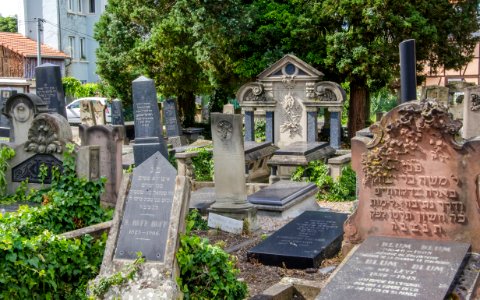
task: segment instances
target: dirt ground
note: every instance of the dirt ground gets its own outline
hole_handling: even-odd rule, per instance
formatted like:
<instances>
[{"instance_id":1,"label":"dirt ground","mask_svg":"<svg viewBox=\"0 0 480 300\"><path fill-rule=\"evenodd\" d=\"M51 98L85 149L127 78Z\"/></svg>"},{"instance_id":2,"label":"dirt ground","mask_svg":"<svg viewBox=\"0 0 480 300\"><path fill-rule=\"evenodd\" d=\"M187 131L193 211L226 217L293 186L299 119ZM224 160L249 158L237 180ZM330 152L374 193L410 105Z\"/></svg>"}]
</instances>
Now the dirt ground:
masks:
<instances>
[{"instance_id":1,"label":"dirt ground","mask_svg":"<svg viewBox=\"0 0 480 300\"><path fill-rule=\"evenodd\" d=\"M317 269L307 269L303 270L297 269L288 269L280 267L270 266L265 266L257 262L247 260L247 251L258 243L268 235L272 233L277 229L289 222L289 220L269 228L268 224L260 227L268 229L262 230L250 235L237 235L228 233L213 229L208 231L197 231L196 234L208 238L211 244L217 244L231 254L237 257L238 261L237 266L240 270L239 278L247 283L250 297L260 294L269 287L277 283L284 277L289 277L317 281L325 281L331 273L324 274L323 268L331 266L337 266L340 262L340 258L334 258L326 260L322 263L321 267ZM337 212L352 213L354 202L323 202L319 202L321 207L327 208Z\"/></svg>"}]
</instances>

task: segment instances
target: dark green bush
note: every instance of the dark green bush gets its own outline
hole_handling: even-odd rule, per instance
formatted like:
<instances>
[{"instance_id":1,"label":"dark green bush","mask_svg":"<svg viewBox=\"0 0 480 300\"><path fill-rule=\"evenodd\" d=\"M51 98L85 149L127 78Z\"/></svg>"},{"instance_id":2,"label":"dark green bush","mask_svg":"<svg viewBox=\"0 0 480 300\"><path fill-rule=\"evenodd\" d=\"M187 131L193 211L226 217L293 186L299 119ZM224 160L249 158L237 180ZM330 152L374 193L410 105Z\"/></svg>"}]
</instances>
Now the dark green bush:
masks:
<instances>
[{"instance_id":1,"label":"dark green bush","mask_svg":"<svg viewBox=\"0 0 480 300\"><path fill-rule=\"evenodd\" d=\"M222 299L237 300L244 299L247 294L247 287L245 283L238 280L237 277L239 270L235 268L235 259L219 247L210 245L207 239L203 239L189 232L193 225L193 221L189 221L187 225L187 233L182 235L180 239L180 247L176 255L180 270L180 277L176 279L180 289L184 294L185 299Z\"/></svg>"},{"instance_id":2,"label":"dark green bush","mask_svg":"<svg viewBox=\"0 0 480 300\"><path fill-rule=\"evenodd\" d=\"M198 148L191 150L198 152L197 156L192 158L193 167L196 181L213 181L214 170L213 153L211 147L205 147L203 148Z\"/></svg>"}]
</instances>

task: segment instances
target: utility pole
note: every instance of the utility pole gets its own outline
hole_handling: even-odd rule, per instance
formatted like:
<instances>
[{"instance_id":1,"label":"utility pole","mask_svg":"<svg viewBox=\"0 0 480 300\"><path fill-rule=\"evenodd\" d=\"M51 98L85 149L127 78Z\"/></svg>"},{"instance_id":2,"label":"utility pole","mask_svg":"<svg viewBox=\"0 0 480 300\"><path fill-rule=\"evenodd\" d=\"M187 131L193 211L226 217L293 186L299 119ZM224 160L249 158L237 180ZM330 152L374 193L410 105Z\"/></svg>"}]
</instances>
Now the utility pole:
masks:
<instances>
[{"instance_id":1,"label":"utility pole","mask_svg":"<svg viewBox=\"0 0 480 300\"><path fill-rule=\"evenodd\" d=\"M37 18L37 66L41 65L41 31L43 31L42 24L45 21L41 18Z\"/></svg>"}]
</instances>

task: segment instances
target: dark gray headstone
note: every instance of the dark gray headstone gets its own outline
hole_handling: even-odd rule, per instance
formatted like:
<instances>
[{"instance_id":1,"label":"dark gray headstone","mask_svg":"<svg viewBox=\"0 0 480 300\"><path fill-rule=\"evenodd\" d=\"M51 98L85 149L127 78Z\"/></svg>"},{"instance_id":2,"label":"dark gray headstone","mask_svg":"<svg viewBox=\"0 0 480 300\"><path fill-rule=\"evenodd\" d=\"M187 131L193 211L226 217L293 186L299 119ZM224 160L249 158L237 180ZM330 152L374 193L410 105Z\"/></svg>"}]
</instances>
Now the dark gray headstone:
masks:
<instances>
[{"instance_id":1,"label":"dark gray headstone","mask_svg":"<svg viewBox=\"0 0 480 300\"><path fill-rule=\"evenodd\" d=\"M149 261L154 261L163 262L167 245L169 225L175 186L175 180L177 173L175 169L158 151L134 169L132 182L127 198L115 253L115 259L136 259L136 253L140 251L144 257Z\"/></svg>"},{"instance_id":2,"label":"dark gray headstone","mask_svg":"<svg viewBox=\"0 0 480 300\"><path fill-rule=\"evenodd\" d=\"M0 89L0 112L2 111L8 98L18 93L16 90L8 89ZM11 121L4 114L0 113L0 127L10 128L11 126ZM0 136L4 137L8 137L10 136L9 132L8 135L1 135L0 133Z\"/></svg>"},{"instance_id":3,"label":"dark gray headstone","mask_svg":"<svg viewBox=\"0 0 480 300\"><path fill-rule=\"evenodd\" d=\"M432 241L413 239L373 236L364 241L343 266L338 271L316 299L340 300L347 299L387 299L391 300L398 299L445 299L451 289L455 278L462 268L470 248L469 244L446 241Z\"/></svg>"},{"instance_id":4,"label":"dark gray headstone","mask_svg":"<svg viewBox=\"0 0 480 300\"><path fill-rule=\"evenodd\" d=\"M347 218L347 214L315 211L307 211L302 214L283 227L261 243L248 251L247 256L250 259L255 259L265 265L284 266L288 268L298 268L302 269L306 268L319 267L323 259L335 256L340 249L343 236L343 224Z\"/></svg>"},{"instance_id":5,"label":"dark gray headstone","mask_svg":"<svg viewBox=\"0 0 480 300\"><path fill-rule=\"evenodd\" d=\"M111 124L114 125L125 125L123 114L123 110L122 101L118 99L114 99L111 104Z\"/></svg>"},{"instance_id":6,"label":"dark gray headstone","mask_svg":"<svg viewBox=\"0 0 480 300\"><path fill-rule=\"evenodd\" d=\"M36 94L44 100L47 104L49 109L67 118L65 103L65 96L62 83L61 76L61 71L59 66L47 63L39 66L35 68L36 88Z\"/></svg>"},{"instance_id":7,"label":"dark gray headstone","mask_svg":"<svg viewBox=\"0 0 480 300\"><path fill-rule=\"evenodd\" d=\"M164 101L162 105L163 109L166 132L167 136L170 137L178 136L182 135L182 130L180 120L178 115L178 111L176 101L173 99L168 99Z\"/></svg>"},{"instance_id":8,"label":"dark gray headstone","mask_svg":"<svg viewBox=\"0 0 480 300\"><path fill-rule=\"evenodd\" d=\"M47 166L48 170L46 177L44 179L43 183L50 184L52 179L52 173L51 171L53 167L57 167L61 173L63 170L63 163L58 159L54 156L49 154L36 154L18 165L12 168L12 182L20 182L24 181L28 179L28 183L41 183L40 173L40 169L42 165Z\"/></svg>"},{"instance_id":9,"label":"dark gray headstone","mask_svg":"<svg viewBox=\"0 0 480 300\"><path fill-rule=\"evenodd\" d=\"M250 203L256 204L267 205L282 206L297 198L301 197L306 194L317 188L315 184L306 182L283 181L279 181L269 186L264 188L257 192L251 195L247 198Z\"/></svg>"},{"instance_id":10,"label":"dark gray headstone","mask_svg":"<svg viewBox=\"0 0 480 300\"><path fill-rule=\"evenodd\" d=\"M153 80L142 76L133 81L132 85L134 113L135 139L134 152L135 164L138 166L150 156L158 151L166 158L168 158L167 148L164 140L161 128L160 117L157 101L156 92Z\"/></svg>"}]
</instances>

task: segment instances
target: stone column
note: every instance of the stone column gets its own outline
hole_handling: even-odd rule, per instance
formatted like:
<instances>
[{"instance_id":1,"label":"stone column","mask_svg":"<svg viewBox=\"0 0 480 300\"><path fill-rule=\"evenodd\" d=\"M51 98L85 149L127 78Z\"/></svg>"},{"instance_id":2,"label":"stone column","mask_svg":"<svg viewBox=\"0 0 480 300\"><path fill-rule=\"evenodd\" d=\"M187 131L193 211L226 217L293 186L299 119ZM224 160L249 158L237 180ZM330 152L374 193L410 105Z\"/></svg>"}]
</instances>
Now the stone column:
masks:
<instances>
[{"instance_id":1,"label":"stone column","mask_svg":"<svg viewBox=\"0 0 480 300\"><path fill-rule=\"evenodd\" d=\"M335 149L340 149L341 143L341 109L343 108L338 107L340 108L330 108L328 109L330 113L330 146Z\"/></svg>"},{"instance_id":2,"label":"stone column","mask_svg":"<svg viewBox=\"0 0 480 300\"><path fill-rule=\"evenodd\" d=\"M255 227L256 211L253 205L247 201L246 183L245 174L245 160L244 147L242 139L242 116L238 114L228 114L212 113L211 116L212 121L211 126L213 145L213 153L215 177L215 196L216 202L211 206L210 211L222 215L240 220L248 220L251 229Z\"/></svg>"},{"instance_id":3,"label":"stone column","mask_svg":"<svg viewBox=\"0 0 480 300\"><path fill-rule=\"evenodd\" d=\"M317 141L317 122L318 108L316 107L307 107L307 142L309 143L313 143Z\"/></svg>"},{"instance_id":4,"label":"stone column","mask_svg":"<svg viewBox=\"0 0 480 300\"><path fill-rule=\"evenodd\" d=\"M134 113L135 134L134 155L135 165L138 166L152 155L158 151L166 158L168 159L168 153L161 129L160 114L158 106L154 81L143 76L141 76L132 82L132 89Z\"/></svg>"},{"instance_id":5,"label":"stone column","mask_svg":"<svg viewBox=\"0 0 480 300\"><path fill-rule=\"evenodd\" d=\"M266 141L269 142L274 143L274 111L268 111L267 109L266 114L266 130L265 128Z\"/></svg>"},{"instance_id":6,"label":"stone column","mask_svg":"<svg viewBox=\"0 0 480 300\"><path fill-rule=\"evenodd\" d=\"M62 83L61 76L61 71L59 66L48 63L45 63L35 68L36 90L36 94L40 97L46 102L49 109L67 118L65 100L65 96Z\"/></svg>"},{"instance_id":7,"label":"stone column","mask_svg":"<svg viewBox=\"0 0 480 300\"><path fill-rule=\"evenodd\" d=\"M244 109L245 127L245 138L244 136L245 141L255 141L254 122L254 112L253 108L246 108Z\"/></svg>"}]
</instances>

